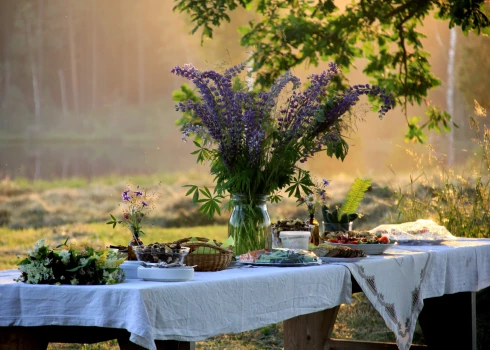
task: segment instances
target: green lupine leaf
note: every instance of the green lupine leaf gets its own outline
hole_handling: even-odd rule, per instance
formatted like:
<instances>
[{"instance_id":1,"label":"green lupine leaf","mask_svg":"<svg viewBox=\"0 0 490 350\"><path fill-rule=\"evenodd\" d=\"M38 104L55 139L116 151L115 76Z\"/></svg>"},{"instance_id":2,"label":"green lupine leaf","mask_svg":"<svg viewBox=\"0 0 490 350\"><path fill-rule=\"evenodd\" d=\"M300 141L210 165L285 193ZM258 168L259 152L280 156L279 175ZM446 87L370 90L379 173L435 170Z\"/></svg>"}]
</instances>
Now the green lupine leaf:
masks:
<instances>
[{"instance_id":1,"label":"green lupine leaf","mask_svg":"<svg viewBox=\"0 0 490 350\"><path fill-rule=\"evenodd\" d=\"M270 199L271 203L279 203L281 201L282 197L281 195L280 195L275 194L271 195Z\"/></svg>"},{"instance_id":2,"label":"green lupine leaf","mask_svg":"<svg viewBox=\"0 0 490 350\"><path fill-rule=\"evenodd\" d=\"M234 207L235 205L234 201L230 200L222 204L221 208L222 210L230 212Z\"/></svg>"},{"instance_id":3,"label":"green lupine leaf","mask_svg":"<svg viewBox=\"0 0 490 350\"><path fill-rule=\"evenodd\" d=\"M205 185L204 188L204 189L209 197L211 198L212 196L211 192L209 190Z\"/></svg>"},{"instance_id":4,"label":"green lupine leaf","mask_svg":"<svg viewBox=\"0 0 490 350\"><path fill-rule=\"evenodd\" d=\"M186 196L190 195L193 192L197 189L197 186L191 185L190 186L191 188L187 191ZM182 186L185 187L189 187L187 186Z\"/></svg>"},{"instance_id":5,"label":"green lupine leaf","mask_svg":"<svg viewBox=\"0 0 490 350\"><path fill-rule=\"evenodd\" d=\"M199 198L199 191L196 190L194 193L193 198L193 202L196 203L198 202Z\"/></svg>"},{"instance_id":6,"label":"green lupine leaf","mask_svg":"<svg viewBox=\"0 0 490 350\"><path fill-rule=\"evenodd\" d=\"M202 205L199 209L199 211L203 211L201 212L206 213L208 212L209 205L209 202L204 202L206 203ZM205 200L200 200L203 201Z\"/></svg>"}]
</instances>

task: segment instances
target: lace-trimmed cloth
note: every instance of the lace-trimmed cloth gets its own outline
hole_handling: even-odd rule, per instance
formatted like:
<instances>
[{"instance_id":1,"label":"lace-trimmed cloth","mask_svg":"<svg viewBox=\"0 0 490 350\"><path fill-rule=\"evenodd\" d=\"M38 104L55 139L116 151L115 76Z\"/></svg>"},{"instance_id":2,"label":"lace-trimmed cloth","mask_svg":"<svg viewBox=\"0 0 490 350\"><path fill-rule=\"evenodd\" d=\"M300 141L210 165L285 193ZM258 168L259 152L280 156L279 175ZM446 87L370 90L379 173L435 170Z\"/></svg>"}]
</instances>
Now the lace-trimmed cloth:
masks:
<instances>
[{"instance_id":1,"label":"lace-trimmed cloth","mask_svg":"<svg viewBox=\"0 0 490 350\"><path fill-rule=\"evenodd\" d=\"M387 251L387 255L376 257L369 257L358 262L344 265L348 268L373 306L381 315L389 328L394 332L399 349L409 349L411 344L417 319L423 307L423 299L467 291L477 291L490 285L490 240L464 240L460 242L454 241L439 246L397 247L391 248Z\"/></svg>"}]
</instances>

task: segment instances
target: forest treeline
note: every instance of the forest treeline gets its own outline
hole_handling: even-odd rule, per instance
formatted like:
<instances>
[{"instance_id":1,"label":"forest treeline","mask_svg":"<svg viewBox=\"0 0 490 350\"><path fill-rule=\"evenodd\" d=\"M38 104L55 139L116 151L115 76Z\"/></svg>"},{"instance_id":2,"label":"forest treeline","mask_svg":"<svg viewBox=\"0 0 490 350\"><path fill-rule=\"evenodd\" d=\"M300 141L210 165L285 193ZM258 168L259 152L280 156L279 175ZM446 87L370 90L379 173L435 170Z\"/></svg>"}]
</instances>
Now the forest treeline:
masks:
<instances>
[{"instance_id":1,"label":"forest treeline","mask_svg":"<svg viewBox=\"0 0 490 350\"><path fill-rule=\"evenodd\" d=\"M172 12L175 1L147 0L142 1L126 0L1 0L0 5L0 138L10 137L31 138L41 135L47 136L66 135L70 140L84 134L104 138L118 138L160 136L166 132L177 132L167 127L177 118L171 98L172 92L183 82L169 74L169 70L177 64L193 62L198 67L210 67L224 60L236 64L247 57L247 51L240 46L238 32L227 27L216 29L212 40L200 45L200 38L189 34L193 26L185 15ZM476 97L483 106L488 106L485 95L487 83L482 70L490 71L490 45L488 37L480 37L467 49L457 48L459 61L465 63L456 65L459 79L458 86L469 102ZM248 11L240 11L230 17L234 28L246 23L254 16Z\"/></svg>"},{"instance_id":2,"label":"forest treeline","mask_svg":"<svg viewBox=\"0 0 490 350\"><path fill-rule=\"evenodd\" d=\"M170 93L180 85L168 72L175 63L188 62L198 59L199 52L191 47L197 46L189 35L184 16L172 13L172 1L147 0L143 1L123 0L24 0L20 1L2 0L0 7L0 134L28 137L64 133L68 135L92 134L110 138L118 138L122 135L144 135L161 133L162 117L176 118Z\"/></svg>"}]
</instances>

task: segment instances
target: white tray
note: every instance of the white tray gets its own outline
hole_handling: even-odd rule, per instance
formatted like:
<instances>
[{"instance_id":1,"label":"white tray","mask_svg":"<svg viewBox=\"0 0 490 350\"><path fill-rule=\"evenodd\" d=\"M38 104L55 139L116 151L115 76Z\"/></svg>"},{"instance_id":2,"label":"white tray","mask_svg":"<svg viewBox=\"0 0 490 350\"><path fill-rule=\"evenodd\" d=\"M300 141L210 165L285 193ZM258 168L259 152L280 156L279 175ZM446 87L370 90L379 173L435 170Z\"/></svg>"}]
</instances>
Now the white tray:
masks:
<instances>
[{"instance_id":1,"label":"white tray","mask_svg":"<svg viewBox=\"0 0 490 350\"><path fill-rule=\"evenodd\" d=\"M386 250L395 245L396 244L349 244L335 243L325 242L328 244L335 246L345 246L354 249L360 249L364 251L367 255L378 255L383 254Z\"/></svg>"},{"instance_id":2,"label":"white tray","mask_svg":"<svg viewBox=\"0 0 490 350\"><path fill-rule=\"evenodd\" d=\"M283 262L279 263L269 262L243 262L237 261L236 264L243 265L262 266L283 267L292 267L311 266L320 265L320 262L316 261L310 262L304 263L306 262L297 263Z\"/></svg>"},{"instance_id":3,"label":"white tray","mask_svg":"<svg viewBox=\"0 0 490 350\"><path fill-rule=\"evenodd\" d=\"M137 275L137 270L141 265L142 264L138 261L124 261L120 266L121 269L124 270L127 279L134 279L138 278Z\"/></svg>"},{"instance_id":4,"label":"white tray","mask_svg":"<svg viewBox=\"0 0 490 350\"><path fill-rule=\"evenodd\" d=\"M442 241L443 243L445 241L443 239L433 240L417 240L399 239L401 240L396 240L396 241L398 245L413 246L433 245L441 245Z\"/></svg>"},{"instance_id":5,"label":"white tray","mask_svg":"<svg viewBox=\"0 0 490 350\"><path fill-rule=\"evenodd\" d=\"M366 257L345 258L339 257L320 257L320 258L323 262L330 263L345 263L350 262L350 263L359 261L366 258Z\"/></svg>"},{"instance_id":6,"label":"white tray","mask_svg":"<svg viewBox=\"0 0 490 350\"><path fill-rule=\"evenodd\" d=\"M148 281L171 282L181 282L191 280L194 276L194 268L192 267L161 268L152 268L138 267L137 274L139 278Z\"/></svg>"}]
</instances>

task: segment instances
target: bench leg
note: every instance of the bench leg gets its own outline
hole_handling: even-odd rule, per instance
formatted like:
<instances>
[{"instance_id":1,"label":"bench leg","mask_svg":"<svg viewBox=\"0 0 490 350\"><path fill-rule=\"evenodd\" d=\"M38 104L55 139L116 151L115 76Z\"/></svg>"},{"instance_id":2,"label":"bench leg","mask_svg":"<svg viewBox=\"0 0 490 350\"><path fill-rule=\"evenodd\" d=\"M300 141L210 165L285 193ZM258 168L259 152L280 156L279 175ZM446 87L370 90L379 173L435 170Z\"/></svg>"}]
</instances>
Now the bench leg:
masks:
<instances>
[{"instance_id":1,"label":"bench leg","mask_svg":"<svg viewBox=\"0 0 490 350\"><path fill-rule=\"evenodd\" d=\"M419 316L419 322L423 332L426 343L430 349L469 349L476 350L476 294L473 292L462 292L424 300L424 306Z\"/></svg>"},{"instance_id":2,"label":"bench leg","mask_svg":"<svg viewBox=\"0 0 490 350\"><path fill-rule=\"evenodd\" d=\"M328 340L331 336L335 322L340 306L336 306L336 307L310 314L298 316L284 321L284 350L302 350L306 349L311 350L323 350Z\"/></svg>"}]
</instances>

